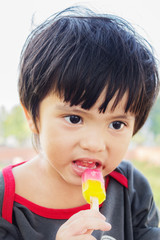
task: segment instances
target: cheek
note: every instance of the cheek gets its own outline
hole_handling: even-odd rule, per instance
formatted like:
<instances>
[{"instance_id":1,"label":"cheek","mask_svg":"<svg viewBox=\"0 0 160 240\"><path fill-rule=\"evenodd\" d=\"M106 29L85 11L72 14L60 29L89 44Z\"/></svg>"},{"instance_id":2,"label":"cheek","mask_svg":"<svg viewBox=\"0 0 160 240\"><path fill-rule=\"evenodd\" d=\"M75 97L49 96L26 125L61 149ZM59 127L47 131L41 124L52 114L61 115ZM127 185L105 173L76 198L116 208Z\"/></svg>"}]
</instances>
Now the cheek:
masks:
<instances>
[{"instance_id":1,"label":"cheek","mask_svg":"<svg viewBox=\"0 0 160 240\"><path fill-rule=\"evenodd\" d=\"M131 137L132 135L129 134L127 135L122 139L118 139L118 138L113 141L112 150L112 157L114 157L117 161L121 161L124 157L124 154L125 156L127 149L128 151L128 147L130 143Z\"/></svg>"},{"instance_id":2,"label":"cheek","mask_svg":"<svg viewBox=\"0 0 160 240\"><path fill-rule=\"evenodd\" d=\"M112 142L112 147L110 147L110 150L108 156L108 160L106 165L106 169L104 171L104 175L106 175L114 170L120 163L124 158L125 155L128 148L129 142L130 142L130 138L128 139L124 139L124 141L121 140L121 141L116 140Z\"/></svg>"},{"instance_id":3,"label":"cheek","mask_svg":"<svg viewBox=\"0 0 160 240\"><path fill-rule=\"evenodd\" d=\"M43 128L40 134L40 140L42 149L46 152L47 151L54 155L57 154L62 155L68 150L69 150L75 145L76 141L75 136L73 136L70 132L64 131L64 129L60 127L54 127L53 125L51 126L48 125Z\"/></svg>"}]
</instances>

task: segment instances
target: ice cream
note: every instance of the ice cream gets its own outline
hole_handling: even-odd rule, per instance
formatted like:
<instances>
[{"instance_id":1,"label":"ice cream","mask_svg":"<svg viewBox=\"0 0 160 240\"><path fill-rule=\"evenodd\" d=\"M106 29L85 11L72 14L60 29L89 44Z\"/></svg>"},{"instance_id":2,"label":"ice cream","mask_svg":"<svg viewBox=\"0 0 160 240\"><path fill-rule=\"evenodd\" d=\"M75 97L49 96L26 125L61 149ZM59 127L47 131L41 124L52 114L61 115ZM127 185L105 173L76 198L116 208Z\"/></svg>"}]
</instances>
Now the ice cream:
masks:
<instances>
[{"instance_id":1,"label":"ice cream","mask_svg":"<svg viewBox=\"0 0 160 240\"><path fill-rule=\"evenodd\" d=\"M104 181L103 176L100 170L96 169L86 169L82 175L82 192L84 197L86 201L90 204L91 208L97 209L98 211L99 207L99 203L100 204L105 200L106 196L105 188L104 185Z\"/></svg>"}]
</instances>

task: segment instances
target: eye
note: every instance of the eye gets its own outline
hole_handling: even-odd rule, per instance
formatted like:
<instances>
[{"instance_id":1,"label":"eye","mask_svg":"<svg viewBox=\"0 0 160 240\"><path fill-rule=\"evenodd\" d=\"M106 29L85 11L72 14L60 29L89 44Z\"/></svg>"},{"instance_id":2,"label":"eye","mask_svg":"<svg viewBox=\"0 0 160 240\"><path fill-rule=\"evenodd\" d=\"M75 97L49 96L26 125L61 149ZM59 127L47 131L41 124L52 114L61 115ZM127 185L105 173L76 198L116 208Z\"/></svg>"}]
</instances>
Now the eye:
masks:
<instances>
[{"instance_id":1,"label":"eye","mask_svg":"<svg viewBox=\"0 0 160 240\"><path fill-rule=\"evenodd\" d=\"M74 115L69 115L71 116L66 116L65 119L66 121L72 124L78 124L82 123L82 120L80 116Z\"/></svg>"},{"instance_id":2,"label":"eye","mask_svg":"<svg viewBox=\"0 0 160 240\"><path fill-rule=\"evenodd\" d=\"M119 130L123 128L126 124L120 121L115 121L109 124L109 128L111 128L115 130Z\"/></svg>"}]
</instances>

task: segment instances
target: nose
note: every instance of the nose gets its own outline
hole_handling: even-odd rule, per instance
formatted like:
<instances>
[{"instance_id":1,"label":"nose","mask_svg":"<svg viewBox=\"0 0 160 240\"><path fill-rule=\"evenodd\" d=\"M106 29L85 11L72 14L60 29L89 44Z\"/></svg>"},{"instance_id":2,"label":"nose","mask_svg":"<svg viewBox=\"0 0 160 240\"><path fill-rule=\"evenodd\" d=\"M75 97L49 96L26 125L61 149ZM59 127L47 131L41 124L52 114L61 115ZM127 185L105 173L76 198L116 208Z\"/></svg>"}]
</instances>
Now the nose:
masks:
<instances>
[{"instance_id":1,"label":"nose","mask_svg":"<svg viewBox=\"0 0 160 240\"><path fill-rule=\"evenodd\" d=\"M80 144L81 148L88 151L93 152L91 153L101 152L105 151L106 148L106 144L105 139L103 135L104 134L101 134L93 130L92 132L86 132L81 139Z\"/></svg>"}]
</instances>

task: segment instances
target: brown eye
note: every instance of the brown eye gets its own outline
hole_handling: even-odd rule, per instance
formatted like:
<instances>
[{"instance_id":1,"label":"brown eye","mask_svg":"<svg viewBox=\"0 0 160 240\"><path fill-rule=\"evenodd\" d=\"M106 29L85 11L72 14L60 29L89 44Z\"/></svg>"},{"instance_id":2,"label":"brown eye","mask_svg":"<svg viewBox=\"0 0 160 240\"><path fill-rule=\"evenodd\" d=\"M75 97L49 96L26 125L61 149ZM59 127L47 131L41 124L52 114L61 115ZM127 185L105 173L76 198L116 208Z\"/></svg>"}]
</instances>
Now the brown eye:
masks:
<instances>
[{"instance_id":1,"label":"brown eye","mask_svg":"<svg viewBox=\"0 0 160 240\"><path fill-rule=\"evenodd\" d=\"M82 122L81 117L76 115L72 115L65 117L66 121L68 121L70 123L74 124L78 124Z\"/></svg>"},{"instance_id":2,"label":"brown eye","mask_svg":"<svg viewBox=\"0 0 160 240\"><path fill-rule=\"evenodd\" d=\"M115 121L111 123L110 123L109 127L113 129L118 130L122 129L125 125L126 124L120 121Z\"/></svg>"}]
</instances>

